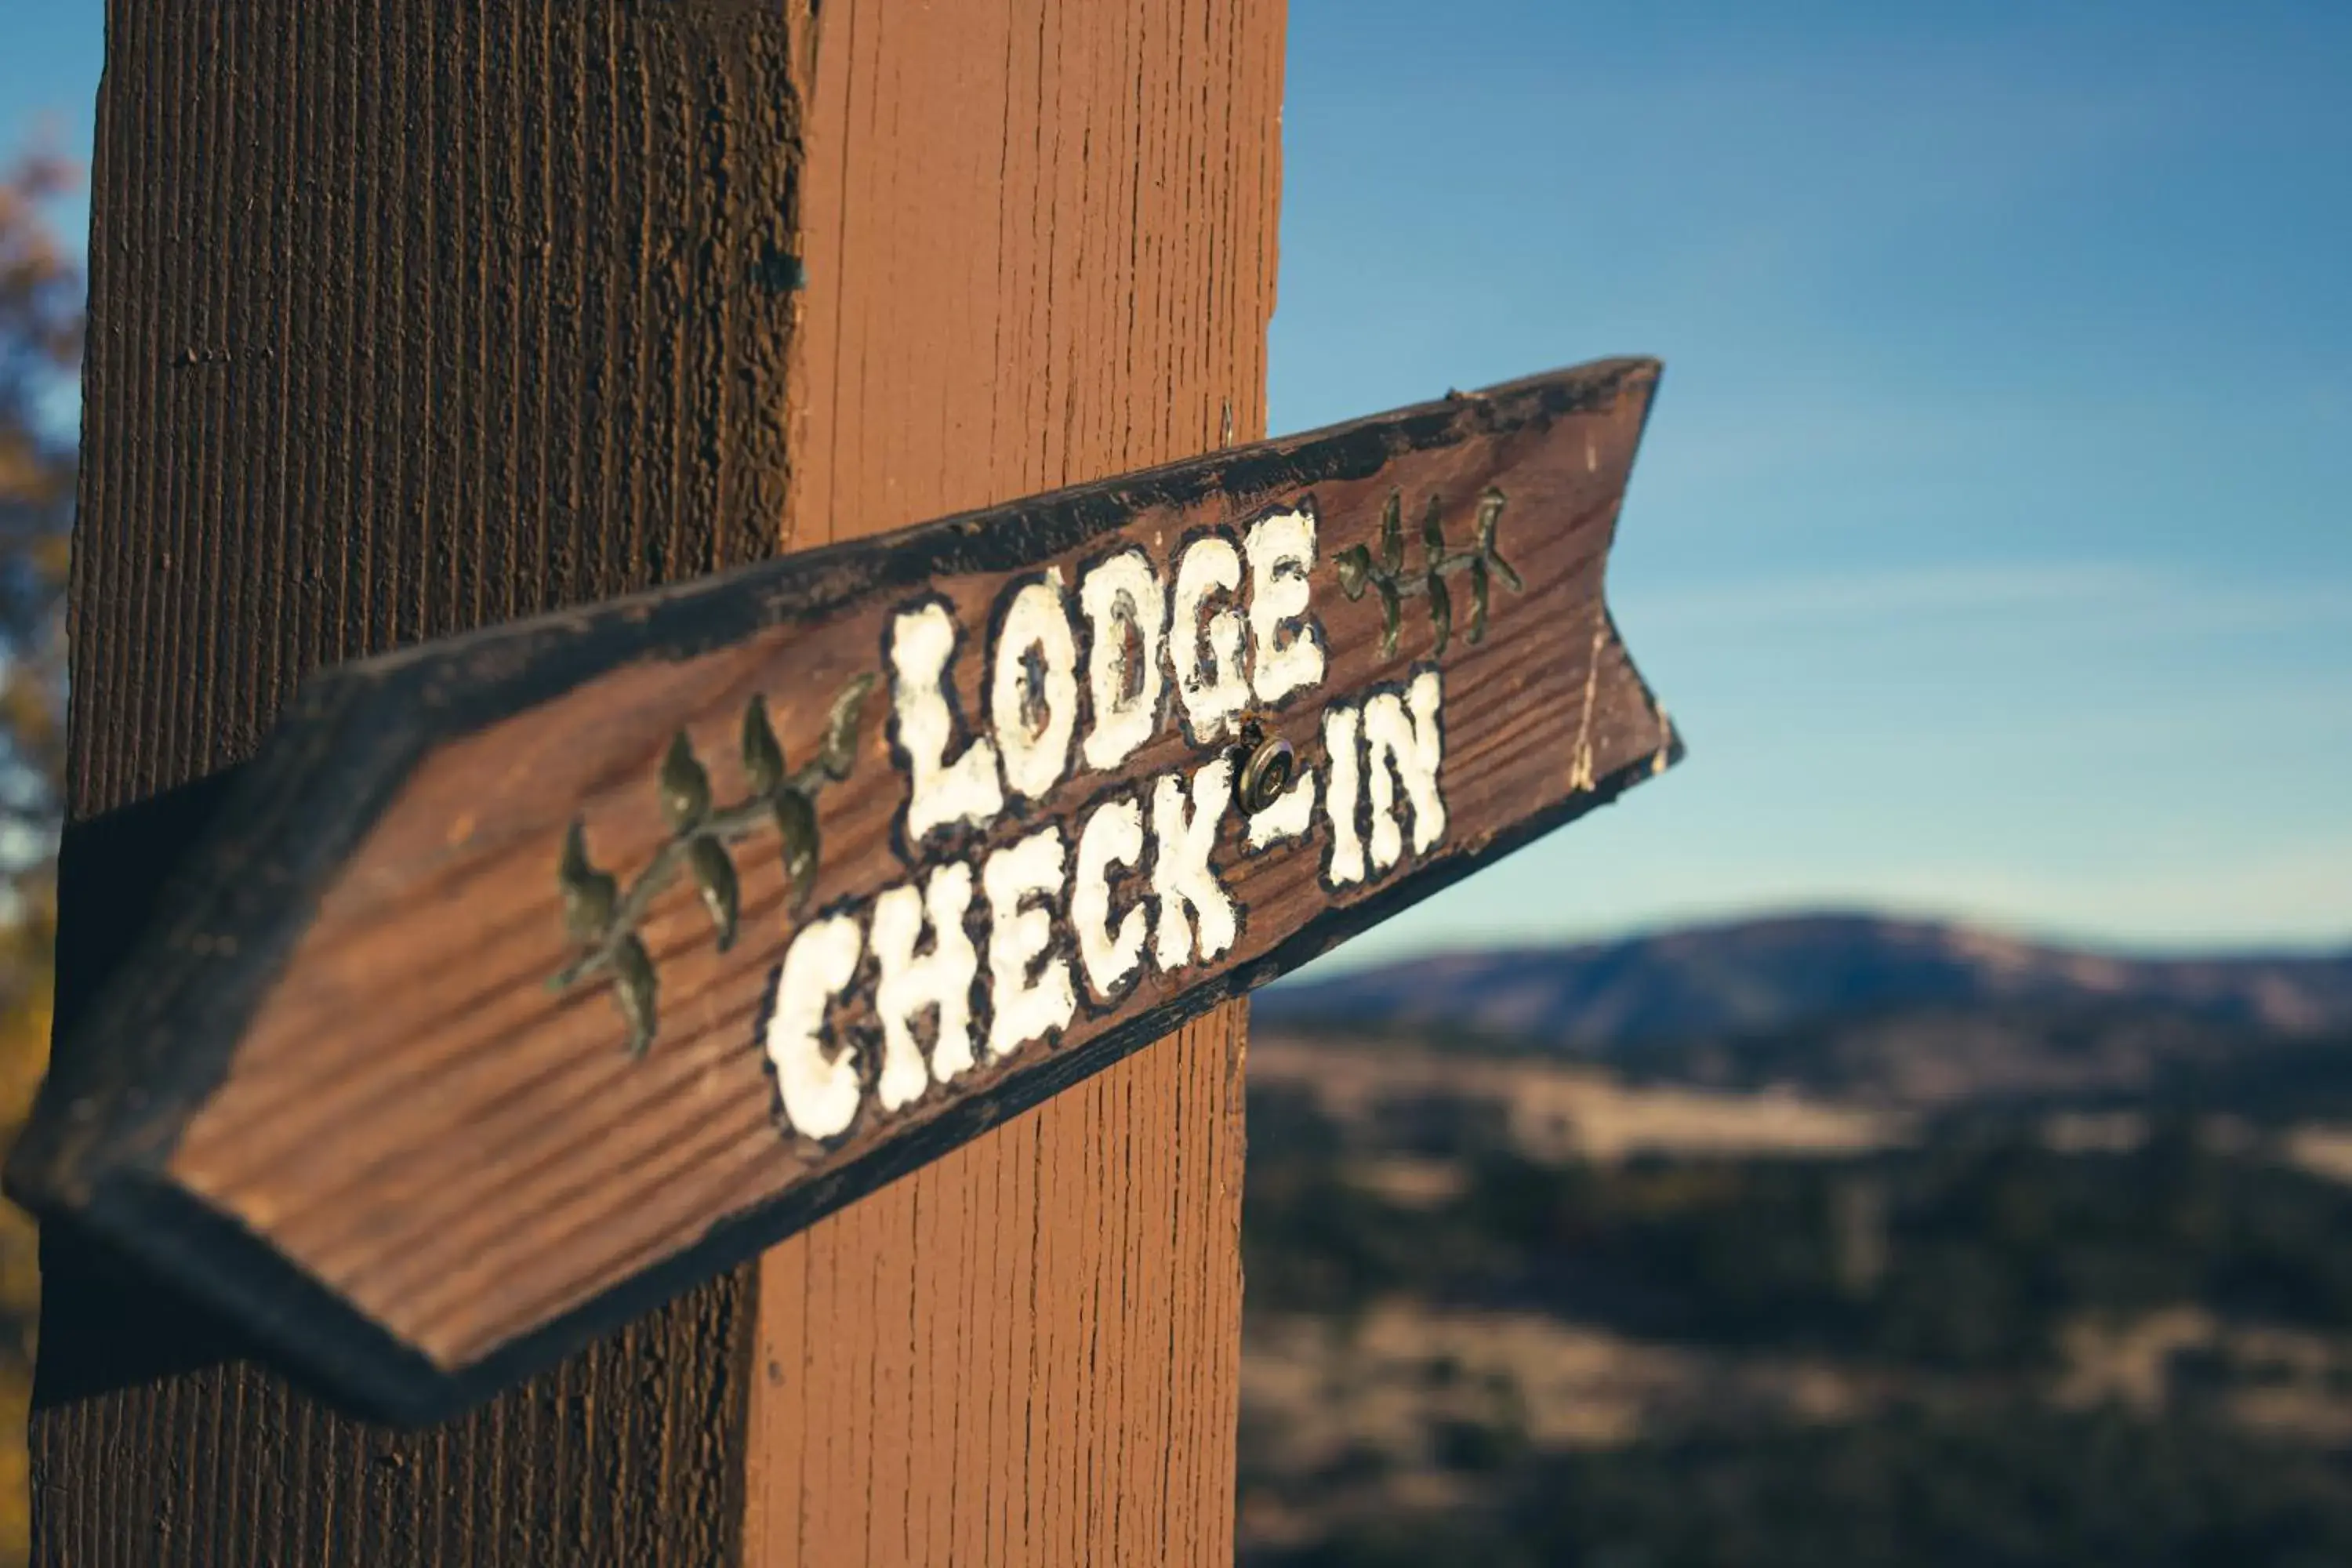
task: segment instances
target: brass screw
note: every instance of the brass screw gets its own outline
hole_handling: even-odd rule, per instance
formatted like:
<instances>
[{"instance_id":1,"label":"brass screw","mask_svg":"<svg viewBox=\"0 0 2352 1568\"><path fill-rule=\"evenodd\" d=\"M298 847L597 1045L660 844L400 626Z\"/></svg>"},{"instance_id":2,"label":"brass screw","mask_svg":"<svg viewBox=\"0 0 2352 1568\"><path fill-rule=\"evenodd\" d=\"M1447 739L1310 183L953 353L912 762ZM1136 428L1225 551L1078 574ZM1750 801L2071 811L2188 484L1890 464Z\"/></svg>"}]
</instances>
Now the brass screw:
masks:
<instances>
[{"instance_id":1,"label":"brass screw","mask_svg":"<svg viewBox=\"0 0 2352 1568\"><path fill-rule=\"evenodd\" d=\"M1296 752L1289 742L1278 736L1266 735L1263 722L1254 718L1244 721L1242 738L1242 757L1237 793L1244 811L1253 816L1268 808L1285 795L1297 775Z\"/></svg>"}]
</instances>

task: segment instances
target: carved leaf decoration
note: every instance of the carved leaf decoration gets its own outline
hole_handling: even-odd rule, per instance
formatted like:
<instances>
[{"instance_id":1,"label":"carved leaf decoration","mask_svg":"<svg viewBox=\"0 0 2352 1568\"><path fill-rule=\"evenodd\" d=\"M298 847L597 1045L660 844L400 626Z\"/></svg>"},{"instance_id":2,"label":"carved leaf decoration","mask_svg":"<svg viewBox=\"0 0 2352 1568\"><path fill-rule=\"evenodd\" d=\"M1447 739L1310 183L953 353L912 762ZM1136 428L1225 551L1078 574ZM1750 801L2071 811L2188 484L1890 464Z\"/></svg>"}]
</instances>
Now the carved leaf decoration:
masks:
<instances>
[{"instance_id":1,"label":"carved leaf decoration","mask_svg":"<svg viewBox=\"0 0 2352 1568\"><path fill-rule=\"evenodd\" d=\"M593 941L608 925L618 900L618 880L611 874L596 869L586 857L583 825L575 820L567 831L559 868L559 883L562 896L566 930L575 942Z\"/></svg>"},{"instance_id":2,"label":"carved leaf decoration","mask_svg":"<svg viewBox=\"0 0 2352 1568\"><path fill-rule=\"evenodd\" d=\"M770 721L763 696L753 695L745 710L740 743L741 759L752 794L764 796L775 790L785 779L785 756Z\"/></svg>"},{"instance_id":3,"label":"carved leaf decoration","mask_svg":"<svg viewBox=\"0 0 2352 1568\"><path fill-rule=\"evenodd\" d=\"M835 781L846 778L855 763L856 735L862 719L864 704L877 678L870 672L858 677L845 687L836 699L830 714L821 759L826 774Z\"/></svg>"},{"instance_id":4,"label":"carved leaf decoration","mask_svg":"<svg viewBox=\"0 0 2352 1568\"><path fill-rule=\"evenodd\" d=\"M661 763L658 780L660 805L665 819L673 831L684 832L699 826L708 815L710 802L710 784L707 772L696 757L683 730L675 735Z\"/></svg>"},{"instance_id":5,"label":"carved leaf decoration","mask_svg":"<svg viewBox=\"0 0 2352 1568\"><path fill-rule=\"evenodd\" d=\"M630 932L613 947L614 994L629 1032L628 1051L633 1058L642 1058L651 1047L656 1033L657 981L652 961L640 937Z\"/></svg>"},{"instance_id":6,"label":"carved leaf decoration","mask_svg":"<svg viewBox=\"0 0 2352 1568\"><path fill-rule=\"evenodd\" d=\"M1503 524L1503 493L1490 484L1477 500L1477 524L1473 524L1473 534L1470 538L1470 555L1487 566L1494 566L1494 573L1513 594L1528 587L1494 542Z\"/></svg>"},{"instance_id":7,"label":"carved leaf decoration","mask_svg":"<svg viewBox=\"0 0 2352 1568\"><path fill-rule=\"evenodd\" d=\"M657 796L671 836L622 893L616 880L588 859L583 826L573 821L566 834L557 867L568 935L579 951L545 983L556 994L593 975L609 974L617 1004L629 1026L629 1050L638 1056L650 1047L657 1026L653 962L635 927L682 868L691 876L716 930L719 952L732 947L740 927L741 881L730 845L772 821L782 838L781 852L794 913L807 906L818 877L821 852L815 795L853 771L864 705L880 678L868 671L843 686L827 716L825 737L815 758L793 773L761 695L748 700L739 742L749 794L723 806L714 800L711 780L683 730L672 737L656 772Z\"/></svg>"},{"instance_id":8,"label":"carved leaf decoration","mask_svg":"<svg viewBox=\"0 0 2352 1568\"><path fill-rule=\"evenodd\" d=\"M1340 590L1351 601L1360 599L1367 585L1377 591L1382 603L1382 657L1394 657L1399 640L1402 598L1422 595L1429 600L1434 654L1441 658L1451 644L1454 606L1445 578L1459 572L1470 577L1470 616L1465 634L1473 645L1484 640L1490 615L1492 582L1498 578L1516 593L1525 586L1518 574L1496 551L1496 542L1506 498L1500 489L1490 486L1480 497L1471 547L1454 551L1446 542L1441 498L1433 494L1423 513L1420 532L1427 559L1423 567L1407 577L1402 571L1404 550L1401 492L1392 492L1383 506L1381 523L1381 552L1378 563L1368 547L1359 542L1332 557Z\"/></svg>"},{"instance_id":9,"label":"carved leaf decoration","mask_svg":"<svg viewBox=\"0 0 2352 1568\"><path fill-rule=\"evenodd\" d=\"M797 789L786 788L774 798L772 812L782 842L782 858L792 889L791 904L795 914L804 907L814 882L820 857L819 832L814 806L807 795Z\"/></svg>"},{"instance_id":10,"label":"carved leaf decoration","mask_svg":"<svg viewBox=\"0 0 2352 1568\"><path fill-rule=\"evenodd\" d=\"M1512 592L1520 592L1524 586L1521 577L1500 553L1497 542L1499 520L1505 504L1505 496L1501 490L1490 487L1482 496L1476 520L1475 549L1479 557L1491 565L1495 573Z\"/></svg>"},{"instance_id":11,"label":"carved leaf decoration","mask_svg":"<svg viewBox=\"0 0 2352 1568\"><path fill-rule=\"evenodd\" d=\"M1360 600L1369 581L1372 564L1369 550L1360 543L1339 553L1334 562L1338 581L1345 597L1351 602Z\"/></svg>"},{"instance_id":12,"label":"carved leaf decoration","mask_svg":"<svg viewBox=\"0 0 2352 1568\"><path fill-rule=\"evenodd\" d=\"M715 838L706 837L694 839L688 852L690 868L716 930L718 950L723 953L732 946L737 933L740 907L740 886L737 873L725 847Z\"/></svg>"},{"instance_id":13,"label":"carved leaf decoration","mask_svg":"<svg viewBox=\"0 0 2352 1568\"><path fill-rule=\"evenodd\" d=\"M1492 557L1495 552L1500 516L1505 503L1504 492L1491 487L1481 495L1474 527L1474 548L1479 555Z\"/></svg>"}]
</instances>

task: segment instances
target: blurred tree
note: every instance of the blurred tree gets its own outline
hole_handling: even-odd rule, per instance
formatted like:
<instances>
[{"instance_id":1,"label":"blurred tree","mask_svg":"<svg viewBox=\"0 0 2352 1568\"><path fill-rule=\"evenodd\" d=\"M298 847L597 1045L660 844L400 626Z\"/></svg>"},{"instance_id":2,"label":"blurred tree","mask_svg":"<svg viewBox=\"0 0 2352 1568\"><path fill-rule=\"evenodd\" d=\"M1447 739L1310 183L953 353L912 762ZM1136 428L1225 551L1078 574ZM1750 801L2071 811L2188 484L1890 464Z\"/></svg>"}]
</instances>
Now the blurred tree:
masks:
<instances>
[{"instance_id":1,"label":"blurred tree","mask_svg":"<svg viewBox=\"0 0 2352 1568\"><path fill-rule=\"evenodd\" d=\"M78 172L56 157L36 150L0 173L0 1143L14 1141L43 1070L48 1047L56 905L55 857L60 821L66 668L62 606L77 459L60 414L68 409L81 354L85 290L82 274L48 220L48 205L73 184ZM29 1551L29 1501L24 1438L37 1324L38 1284L36 1231L27 1215L0 1203L0 1563L23 1562Z\"/></svg>"}]
</instances>

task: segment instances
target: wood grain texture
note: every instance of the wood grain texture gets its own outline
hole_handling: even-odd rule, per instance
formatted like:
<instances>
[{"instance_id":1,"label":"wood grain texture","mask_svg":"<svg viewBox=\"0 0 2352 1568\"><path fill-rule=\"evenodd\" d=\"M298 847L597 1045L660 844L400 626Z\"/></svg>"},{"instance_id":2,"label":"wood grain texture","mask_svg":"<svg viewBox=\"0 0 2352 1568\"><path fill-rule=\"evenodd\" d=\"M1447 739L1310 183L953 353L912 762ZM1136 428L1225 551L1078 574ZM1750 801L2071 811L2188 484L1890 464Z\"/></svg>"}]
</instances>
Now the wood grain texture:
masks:
<instances>
[{"instance_id":1,"label":"wood grain texture","mask_svg":"<svg viewBox=\"0 0 2352 1568\"><path fill-rule=\"evenodd\" d=\"M972 0L953 29L917 25L887 0L828 0L810 96L812 159L804 196L812 279L794 350L793 445L803 464L789 503L796 537L842 538L1264 434L1265 331L1274 307L1284 8L1279 0L1098 6L1050 0ZM1242 1282L1239 1257L1244 1004L1233 1004L770 1251L761 1260L743 1555L747 1568L956 1563L1227 1563L1232 1558Z\"/></svg>"},{"instance_id":2,"label":"wood grain texture","mask_svg":"<svg viewBox=\"0 0 2352 1568\"><path fill-rule=\"evenodd\" d=\"M1279 0L1167 0L1108 6L1061 0L976 0L919 11L883 0L827 0L811 93L811 163L804 195L811 283L795 338L792 444L801 463L789 503L795 538L843 538L1263 435L1265 329L1274 303L1285 7ZM1242 1284L1239 1257L1244 1004L1231 1004L772 1249L761 1259L743 1558L748 1568L918 1564L1224 1563L1232 1561Z\"/></svg>"},{"instance_id":3,"label":"wood grain texture","mask_svg":"<svg viewBox=\"0 0 2352 1568\"><path fill-rule=\"evenodd\" d=\"M862 1194L1023 1108L1666 765L1675 738L1619 645L1602 603L1603 567L1656 367L1616 360L945 521L865 547L844 546L337 669L305 697L191 860L159 940L125 964L139 984L97 1008L88 1027L102 1045L55 1077L10 1170L16 1190L47 1196L374 1406L422 1415L466 1396L431 1385L438 1373L493 1385L589 1327L646 1303L646 1276L692 1279ZM1077 584L1096 560L1218 548L1269 510L1319 521L1319 544L1297 593L1318 676L1262 701L1263 724L1300 759L1302 804L1348 789L1356 805L1300 821L1288 841L1254 847L1227 810L1208 860L1239 917L1225 950L1141 973L1044 1038L947 1074L908 1105L877 1100L871 975L854 981L832 1026L867 1086L856 1121L813 1130L781 1120L759 1029L777 964L812 922L793 913L774 843L742 843L740 940L722 945L684 878L631 918L660 977L659 1026L643 1060L596 983L546 986L571 953L552 870L574 822L606 865L644 867L670 836L651 783L681 725L724 802L749 788L730 744L746 701L766 692L789 757L814 756L833 691L880 658L891 616L909 597L950 606L975 643L1011 586L1050 574ZM1096 810L1225 760L1233 747L1160 713L1155 736L1117 765L1070 770L1038 801L940 846L908 839L883 704L870 702L814 808L824 849L810 903L856 922L915 866L975 863L1048 826L1067 846ZM1443 738L1442 811L1400 805L1396 865L1379 850L1389 769L1352 739L1335 757L1328 719L1407 684L1444 694L1418 722ZM1448 639L1425 595L1389 607L1360 579L1391 555L1411 591L1431 552L1497 576L1490 620L1469 595ZM320 1314L356 1312L407 1350L376 1354ZM1369 838L1370 871L1339 875L1337 818ZM960 710L986 712L977 657L955 670ZM1264 626L1243 644L1264 675L1276 650ZM1129 885L1115 902L1186 918ZM981 1021L1003 998L980 977Z\"/></svg>"},{"instance_id":4,"label":"wood grain texture","mask_svg":"<svg viewBox=\"0 0 2352 1568\"><path fill-rule=\"evenodd\" d=\"M321 663L746 561L774 550L787 481L782 415L791 300L772 266L797 228L799 110L783 14L721 0L493 0L463 8L402 0L357 6L112 0L99 110L83 474L72 585L71 812L81 818L247 757L305 671ZM714 1563L738 1544L750 1279L728 1277L447 1427L394 1434L351 1421L248 1363L152 1284L112 1280L58 1233L44 1237L45 1333L33 1429L37 1560L56 1564ZM80 901L69 857L63 881L65 970L118 911Z\"/></svg>"}]
</instances>

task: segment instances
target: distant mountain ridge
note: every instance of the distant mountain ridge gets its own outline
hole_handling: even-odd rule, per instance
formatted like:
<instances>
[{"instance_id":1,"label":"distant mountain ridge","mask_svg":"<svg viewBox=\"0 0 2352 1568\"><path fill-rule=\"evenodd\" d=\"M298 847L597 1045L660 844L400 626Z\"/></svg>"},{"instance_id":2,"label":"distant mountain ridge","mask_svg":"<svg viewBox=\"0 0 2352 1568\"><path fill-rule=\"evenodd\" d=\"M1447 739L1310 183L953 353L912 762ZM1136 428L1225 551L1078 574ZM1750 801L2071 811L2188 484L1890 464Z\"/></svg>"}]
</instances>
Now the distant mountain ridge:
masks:
<instances>
[{"instance_id":1,"label":"distant mountain ridge","mask_svg":"<svg viewBox=\"0 0 2352 1568\"><path fill-rule=\"evenodd\" d=\"M2352 1027L2352 950L2327 955L2142 959L2108 956L2027 942L1962 925L1849 913L1822 912L1698 926L1610 942L1443 954L1316 982L1279 985L1257 994L1255 1014L1263 1024L1438 1030L1538 1043L1570 1052L1610 1052L1639 1045L1760 1035L1886 1013L2148 1009L2296 1038Z\"/></svg>"}]
</instances>

